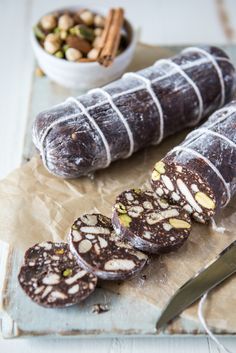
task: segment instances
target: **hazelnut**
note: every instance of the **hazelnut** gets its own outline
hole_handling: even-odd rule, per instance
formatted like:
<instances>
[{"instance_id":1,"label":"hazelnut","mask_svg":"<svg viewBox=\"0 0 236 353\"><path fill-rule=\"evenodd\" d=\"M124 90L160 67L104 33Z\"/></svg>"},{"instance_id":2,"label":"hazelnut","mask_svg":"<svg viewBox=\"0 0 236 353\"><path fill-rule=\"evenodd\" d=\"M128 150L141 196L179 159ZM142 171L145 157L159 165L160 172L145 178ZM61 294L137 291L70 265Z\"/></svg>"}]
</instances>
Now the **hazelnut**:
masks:
<instances>
[{"instance_id":1,"label":"hazelnut","mask_svg":"<svg viewBox=\"0 0 236 353\"><path fill-rule=\"evenodd\" d=\"M56 16L50 15L46 15L42 17L40 22L43 29L46 30L50 30L54 29L57 25L57 21L55 17Z\"/></svg>"},{"instance_id":2,"label":"hazelnut","mask_svg":"<svg viewBox=\"0 0 236 353\"><path fill-rule=\"evenodd\" d=\"M80 17L84 24L89 25L87 26L91 26L94 22L94 16L91 11L86 10L80 13Z\"/></svg>"},{"instance_id":3,"label":"hazelnut","mask_svg":"<svg viewBox=\"0 0 236 353\"><path fill-rule=\"evenodd\" d=\"M70 15L66 14L65 14L61 16L60 16L58 21L58 25L61 30L65 30L66 31L74 25L74 21L72 17Z\"/></svg>"},{"instance_id":4,"label":"hazelnut","mask_svg":"<svg viewBox=\"0 0 236 353\"><path fill-rule=\"evenodd\" d=\"M94 48L100 48L101 46L101 37L96 37L93 42L92 44Z\"/></svg>"},{"instance_id":5,"label":"hazelnut","mask_svg":"<svg viewBox=\"0 0 236 353\"><path fill-rule=\"evenodd\" d=\"M60 49L60 43L61 45L60 39L57 34L51 33L47 35L44 42L44 48L48 53L53 54Z\"/></svg>"},{"instance_id":6,"label":"hazelnut","mask_svg":"<svg viewBox=\"0 0 236 353\"><path fill-rule=\"evenodd\" d=\"M100 15L96 15L94 18L94 22L95 26L100 27L104 27L105 21L104 17Z\"/></svg>"},{"instance_id":7,"label":"hazelnut","mask_svg":"<svg viewBox=\"0 0 236 353\"><path fill-rule=\"evenodd\" d=\"M67 48L65 55L67 60L70 61L77 61L82 57L82 53L78 50L73 48L69 48L68 50Z\"/></svg>"},{"instance_id":8,"label":"hazelnut","mask_svg":"<svg viewBox=\"0 0 236 353\"><path fill-rule=\"evenodd\" d=\"M103 32L103 29L101 28L95 28L94 31L95 36L101 36Z\"/></svg>"},{"instance_id":9,"label":"hazelnut","mask_svg":"<svg viewBox=\"0 0 236 353\"><path fill-rule=\"evenodd\" d=\"M92 59L97 59L98 55L98 49L94 48L88 52L87 57L87 58Z\"/></svg>"},{"instance_id":10,"label":"hazelnut","mask_svg":"<svg viewBox=\"0 0 236 353\"><path fill-rule=\"evenodd\" d=\"M45 75L41 68L39 67L38 66L35 70L35 74L37 77L41 77L45 76Z\"/></svg>"}]
</instances>

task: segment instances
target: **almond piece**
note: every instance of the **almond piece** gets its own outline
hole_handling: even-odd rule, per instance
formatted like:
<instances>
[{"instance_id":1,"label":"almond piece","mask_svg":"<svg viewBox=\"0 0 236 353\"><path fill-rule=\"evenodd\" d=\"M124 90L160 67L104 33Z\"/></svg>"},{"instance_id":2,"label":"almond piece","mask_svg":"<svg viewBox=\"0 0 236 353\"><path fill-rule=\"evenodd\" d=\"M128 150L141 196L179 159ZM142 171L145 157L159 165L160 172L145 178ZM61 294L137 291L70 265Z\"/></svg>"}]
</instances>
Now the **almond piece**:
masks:
<instances>
[{"instance_id":1,"label":"almond piece","mask_svg":"<svg viewBox=\"0 0 236 353\"><path fill-rule=\"evenodd\" d=\"M78 50L84 54L87 54L92 48L91 44L87 41L83 39L76 36L70 35L68 35L68 37L66 39L67 46L68 44L70 48L73 48Z\"/></svg>"}]
</instances>

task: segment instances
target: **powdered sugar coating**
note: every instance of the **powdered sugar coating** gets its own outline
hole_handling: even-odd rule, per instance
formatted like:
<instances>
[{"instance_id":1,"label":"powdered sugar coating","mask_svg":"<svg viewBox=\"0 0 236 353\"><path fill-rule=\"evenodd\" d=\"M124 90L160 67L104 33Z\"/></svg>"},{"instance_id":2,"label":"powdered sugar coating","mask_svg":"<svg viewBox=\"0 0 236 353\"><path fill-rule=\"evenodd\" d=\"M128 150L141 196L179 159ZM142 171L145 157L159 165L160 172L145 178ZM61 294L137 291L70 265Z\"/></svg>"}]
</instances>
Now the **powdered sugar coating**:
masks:
<instances>
[{"instance_id":1,"label":"powdered sugar coating","mask_svg":"<svg viewBox=\"0 0 236 353\"><path fill-rule=\"evenodd\" d=\"M229 101L233 95L234 68L225 53L219 49L212 47L203 50L208 52L207 56L198 51L184 52L171 59L172 64L164 61L140 71L136 74L127 76L106 86L102 90L105 94L94 91L80 97L73 101L68 101L38 115L33 130L33 139L43 158L44 163L48 170L57 175L65 177L77 177L81 175L85 175L94 170L108 166L111 161L126 157L140 149L155 143L187 126L195 124L222 104L222 83L219 79L219 69L224 83L224 93L225 101ZM217 62L218 72L211 61ZM132 134L128 133L127 125ZM109 102L107 96L111 97Z\"/></svg>"}]
</instances>

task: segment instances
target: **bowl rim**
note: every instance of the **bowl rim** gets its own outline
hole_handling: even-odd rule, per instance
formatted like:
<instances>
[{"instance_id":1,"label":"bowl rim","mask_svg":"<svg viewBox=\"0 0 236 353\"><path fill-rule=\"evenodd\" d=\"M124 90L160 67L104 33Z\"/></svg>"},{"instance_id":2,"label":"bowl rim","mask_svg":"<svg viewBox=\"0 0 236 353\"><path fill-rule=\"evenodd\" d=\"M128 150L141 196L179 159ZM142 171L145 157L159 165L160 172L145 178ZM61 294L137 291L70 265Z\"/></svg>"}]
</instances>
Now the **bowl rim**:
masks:
<instances>
[{"instance_id":1,"label":"bowl rim","mask_svg":"<svg viewBox=\"0 0 236 353\"><path fill-rule=\"evenodd\" d=\"M65 10L74 10L83 8L86 9L93 11L99 14L102 14L102 11L107 11L108 9L109 8L105 7L102 6L98 8L100 9L96 9L96 7L90 6L92 7L83 6L83 4L79 5L77 5L57 8L53 9L46 13L41 15L38 19L32 26L30 36L31 41L33 46L37 46L37 48L40 52L51 60L56 60L57 63L65 64L66 65L70 65L71 67L75 67L79 65L84 66L101 66L97 61L91 62L74 62L59 58L55 57L55 56L48 53L42 48L37 39L33 31L33 29L39 22L42 17L43 16L51 14L54 12L57 12ZM124 51L117 56L115 57L114 62L123 58L131 48L135 45L136 41L136 32L134 26L130 20L125 16L124 20L125 20L129 27L131 31L131 39L127 47Z\"/></svg>"}]
</instances>

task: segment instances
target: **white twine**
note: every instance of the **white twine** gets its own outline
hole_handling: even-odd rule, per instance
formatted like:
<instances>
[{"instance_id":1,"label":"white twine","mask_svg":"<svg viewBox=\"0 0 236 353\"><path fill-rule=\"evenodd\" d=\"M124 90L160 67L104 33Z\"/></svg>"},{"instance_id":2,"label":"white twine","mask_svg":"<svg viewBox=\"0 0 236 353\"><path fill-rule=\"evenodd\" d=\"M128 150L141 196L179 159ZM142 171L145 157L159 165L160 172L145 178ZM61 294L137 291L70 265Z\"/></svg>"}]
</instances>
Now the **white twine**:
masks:
<instances>
[{"instance_id":1,"label":"white twine","mask_svg":"<svg viewBox=\"0 0 236 353\"><path fill-rule=\"evenodd\" d=\"M202 54L208 58L211 62L215 69L219 78L219 80L221 88L221 97L220 106L223 106L225 101L225 85L223 76L222 71L213 55L205 50L201 48L195 47L188 47L182 51L183 53L194 52L198 52Z\"/></svg>"},{"instance_id":2,"label":"white twine","mask_svg":"<svg viewBox=\"0 0 236 353\"><path fill-rule=\"evenodd\" d=\"M201 324L208 335L216 344L217 346L222 352L227 353L232 353L231 351L227 349L224 345L220 343L207 324L203 313L203 308L208 295L209 291L205 293L200 300L198 307L198 317Z\"/></svg>"},{"instance_id":3,"label":"white twine","mask_svg":"<svg viewBox=\"0 0 236 353\"><path fill-rule=\"evenodd\" d=\"M99 127L95 120L92 117L89 113L84 105L79 101L73 97L69 97L66 101L72 101L80 108L82 112L88 119L93 126L94 124L95 129L99 134L102 140L106 151L106 155L107 161L105 167L109 166L111 162L111 157L110 148L107 140L101 129Z\"/></svg>"},{"instance_id":4,"label":"white twine","mask_svg":"<svg viewBox=\"0 0 236 353\"><path fill-rule=\"evenodd\" d=\"M96 89L92 89L87 93L95 93L97 92L103 94L109 103L112 108L117 114L122 122L126 129L129 140L130 146L129 151L126 157L127 158L132 155L132 154L134 150L134 141L133 134L127 121L124 116L115 104L113 100L111 95L106 91L102 88L94 88Z\"/></svg>"},{"instance_id":5,"label":"white twine","mask_svg":"<svg viewBox=\"0 0 236 353\"><path fill-rule=\"evenodd\" d=\"M176 64L176 63L169 59L160 59L162 60L158 60L154 65L156 66L160 64L161 63L166 63L172 66L176 69L176 72L179 72L182 77L186 80L193 89L197 97L198 101L198 107L199 105L198 111L198 115L196 120L191 123L191 126L193 126L197 124L201 119L203 115L203 101L201 93L199 89L195 83L185 72L181 66Z\"/></svg>"},{"instance_id":6,"label":"white twine","mask_svg":"<svg viewBox=\"0 0 236 353\"><path fill-rule=\"evenodd\" d=\"M162 107L158 98L154 92L152 86L152 81L138 74L139 73L128 72L123 75L123 78L129 77L133 77L145 83L147 91L148 91L152 98L158 110L159 116L159 121L160 127L159 136L158 140L153 144L158 144L163 140L164 126L164 116Z\"/></svg>"}]
</instances>

